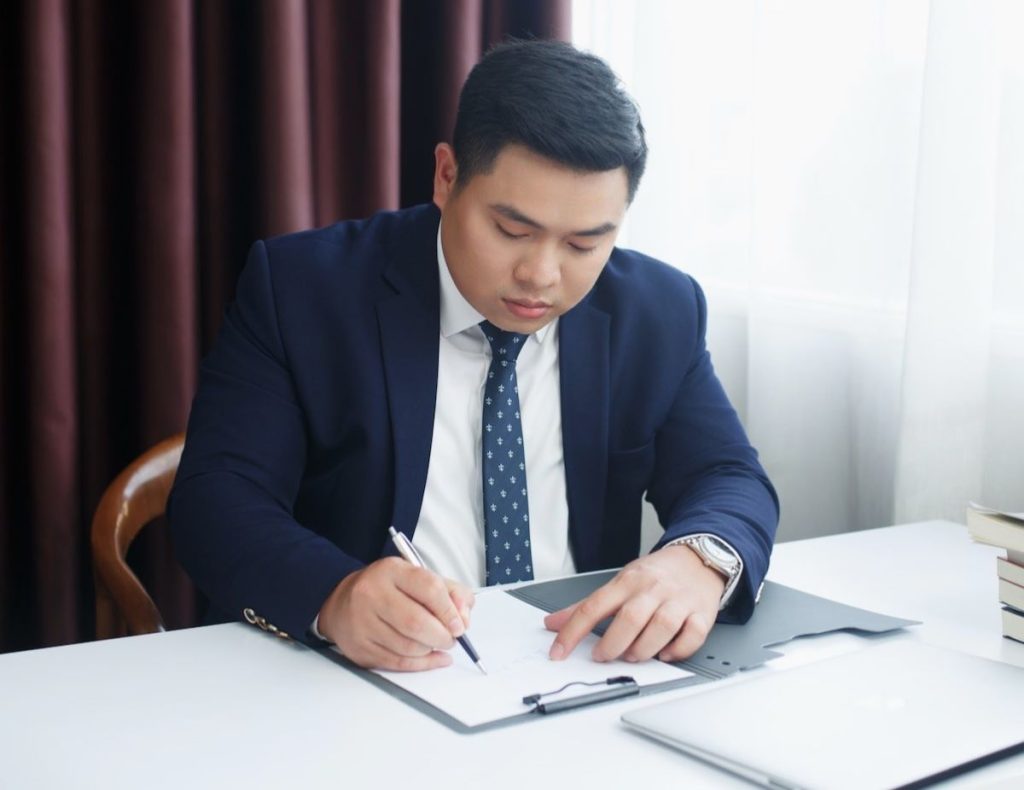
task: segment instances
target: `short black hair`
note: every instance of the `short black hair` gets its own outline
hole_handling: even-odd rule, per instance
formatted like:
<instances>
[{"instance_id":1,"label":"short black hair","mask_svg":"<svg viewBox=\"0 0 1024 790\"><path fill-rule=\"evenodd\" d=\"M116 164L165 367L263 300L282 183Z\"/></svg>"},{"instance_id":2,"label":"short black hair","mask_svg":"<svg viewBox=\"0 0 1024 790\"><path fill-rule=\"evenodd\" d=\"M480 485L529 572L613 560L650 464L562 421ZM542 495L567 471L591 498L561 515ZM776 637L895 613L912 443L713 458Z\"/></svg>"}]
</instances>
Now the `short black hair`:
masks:
<instances>
[{"instance_id":1,"label":"short black hair","mask_svg":"<svg viewBox=\"0 0 1024 790\"><path fill-rule=\"evenodd\" d=\"M645 167L648 148L638 108L606 61L563 42L546 40L510 40L491 49L469 74L460 94L453 143L458 170L457 185L464 185L476 174L489 172L504 146L517 143L536 153L572 169L587 172L601 172L625 167L628 179L628 201L632 201Z\"/></svg>"}]
</instances>

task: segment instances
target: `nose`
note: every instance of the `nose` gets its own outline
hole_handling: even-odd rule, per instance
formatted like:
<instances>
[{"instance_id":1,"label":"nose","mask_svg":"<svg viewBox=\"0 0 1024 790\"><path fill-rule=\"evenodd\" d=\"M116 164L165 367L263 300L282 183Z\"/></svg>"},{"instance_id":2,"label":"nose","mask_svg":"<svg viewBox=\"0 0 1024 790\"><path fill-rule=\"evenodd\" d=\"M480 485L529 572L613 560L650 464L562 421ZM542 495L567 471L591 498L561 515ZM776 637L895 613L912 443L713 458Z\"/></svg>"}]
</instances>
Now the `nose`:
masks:
<instances>
[{"instance_id":1,"label":"nose","mask_svg":"<svg viewBox=\"0 0 1024 790\"><path fill-rule=\"evenodd\" d=\"M560 262L556 247L548 244L539 244L532 247L527 253L517 264L514 274L516 280L536 292L551 288L560 281Z\"/></svg>"}]
</instances>

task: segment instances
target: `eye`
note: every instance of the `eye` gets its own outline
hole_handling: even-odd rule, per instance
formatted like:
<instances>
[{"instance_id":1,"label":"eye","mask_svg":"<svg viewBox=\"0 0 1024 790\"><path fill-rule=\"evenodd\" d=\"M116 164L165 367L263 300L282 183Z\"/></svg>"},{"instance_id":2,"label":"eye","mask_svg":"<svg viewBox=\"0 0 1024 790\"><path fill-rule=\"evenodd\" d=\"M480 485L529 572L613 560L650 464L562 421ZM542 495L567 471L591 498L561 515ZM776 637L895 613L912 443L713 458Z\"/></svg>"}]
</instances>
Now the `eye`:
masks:
<instances>
[{"instance_id":1,"label":"eye","mask_svg":"<svg viewBox=\"0 0 1024 790\"><path fill-rule=\"evenodd\" d=\"M569 247L576 253L581 255L585 255L593 252L597 248L593 246L588 247L577 244L570 242Z\"/></svg>"},{"instance_id":2,"label":"eye","mask_svg":"<svg viewBox=\"0 0 1024 790\"><path fill-rule=\"evenodd\" d=\"M507 238L512 239L520 239L524 238L529 234L515 234L508 230L499 223L495 221L495 226L501 234Z\"/></svg>"}]
</instances>

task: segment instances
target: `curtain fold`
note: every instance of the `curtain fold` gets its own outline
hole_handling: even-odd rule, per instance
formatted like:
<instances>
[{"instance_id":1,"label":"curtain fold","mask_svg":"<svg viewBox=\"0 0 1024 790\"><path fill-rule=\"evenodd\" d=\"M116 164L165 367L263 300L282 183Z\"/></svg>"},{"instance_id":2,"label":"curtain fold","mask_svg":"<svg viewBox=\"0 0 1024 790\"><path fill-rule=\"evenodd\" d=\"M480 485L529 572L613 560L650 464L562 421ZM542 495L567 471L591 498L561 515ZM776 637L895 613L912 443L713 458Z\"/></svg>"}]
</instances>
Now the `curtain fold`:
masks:
<instances>
[{"instance_id":1,"label":"curtain fold","mask_svg":"<svg viewBox=\"0 0 1024 790\"><path fill-rule=\"evenodd\" d=\"M146 4L137 24L138 58L132 105L138 108L138 171L132 176L133 210L123 220L132 224L130 265L135 275L134 310L131 331L136 335L131 365L138 372L134 407L138 413L138 435L144 448L179 430L186 420L195 385L198 361L196 267L196 169L193 7L178 0L152 0ZM173 552L166 530L161 529L147 532L136 553L149 571L149 584L160 597L161 605L176 619L195 607L195 595L179 568L163 559Z\"/></svg>"},{"instance_id":2,"label":"curtain fold","mask_svg":"<svg viewBox=\"0 0 1024 790\"><path fill-rule=\"evenodd\" d=\"M911 298L907 312L900 427L895 486L896 522L924 520L940 512L961 518L966 502L982 498L986 460L986 430L991 348L991 309L994 294L997 163L999 127L1000 83L997 57L993 47L995 16L991 1L970 5L935 3L928 18L928 57L922 87L920 137L913 242L910 263ZM952 305L968 320L948 320Z\"/></svg>"},{"instance_id":3,"label":"curtain fold","mask_svg":"<svg viewBox=\"0 0 1024 790\"><path fill-rule=\"evenodd\" d=\"M340 216L363 216L382 206L399 206L400 100L402 89L400 66L403 53L399 44L403 10L398 0L384 0L374 3L348 2L340 3L323 0L310 4L310 27L311 89L312 153L318 165L313 172L316 221L318 225ZM353 28L363 30L364 46L351 47L350 35Z\"/></svg>"},{"instance_id":4,"label":"curtain fold","mask_svg":"<svg viewBox=\"0 0 1024 790\"><path fill-rule=\"evenodd\" d=\"M76 404L77 378L75 344L74 264L73 165L71 148L70 23L68 8L61 0L43 0L26 8L24 69L36 79L35 89L24 91L26 139L24 155L25 266L29 275L23 283L26 313L26 367L22 372L33 417L28 423L26 464L21 467L27 478L16 488L18 495L29 496L35 506L31 569L37 577L54 581L38 587L39 605L60 614L40 625L43 640L58 639L75 609L75 590L61 580L77 577L77 558L82 546L82 534L77 528L79 425Z\"/></svg>"},{"instance_id":5,"label":"curtain fold","mask_svg":"<svg viewBox=\"0 0 1024 790\"><path fill-rule=\"evenodd\" d=\"M568 38L570 0L519 3L494 0L222 0L161 0L133 5L103 0L26 0L4 6L0 44L0 425L0 652L91 639L94 609L87 529L103 488L137 453L184 427L201 357L215 336L248 247L255 239L430 200L434 144L450 137L460 83L487 46L507 36ZM170 556L165 532L159 527L145 531L130 556L171 628L195 623L201 602Z\"/></svg>"}]
</instances>

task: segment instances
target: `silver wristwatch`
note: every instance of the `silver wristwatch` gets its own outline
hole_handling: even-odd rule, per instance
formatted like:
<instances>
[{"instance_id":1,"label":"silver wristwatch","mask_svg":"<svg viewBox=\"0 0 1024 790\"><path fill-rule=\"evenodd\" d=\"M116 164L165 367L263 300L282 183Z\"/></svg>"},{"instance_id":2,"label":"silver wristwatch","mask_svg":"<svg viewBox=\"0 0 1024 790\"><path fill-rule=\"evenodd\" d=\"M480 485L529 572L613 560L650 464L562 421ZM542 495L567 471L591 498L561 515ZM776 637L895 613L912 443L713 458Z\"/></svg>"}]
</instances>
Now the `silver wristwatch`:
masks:
<instances>
[{"instance_id":1,"label":"silver wristwatch","mask_svg":"<svg viewBox=\"0 0 1024 790\"><path fill-rule=\"evenodd\" d=\"M726 580L726 585L722 595L719 610L723 609L728 605L739 582L743 569L743 562L736 552L727 544L712 534L698 534L682 538L674 542L687 545L699 556L705 565L720 573Z\"/></svg>"}]
</instances>

